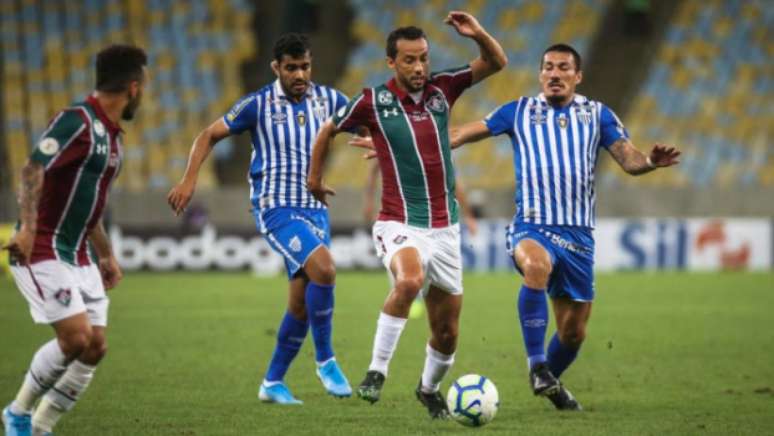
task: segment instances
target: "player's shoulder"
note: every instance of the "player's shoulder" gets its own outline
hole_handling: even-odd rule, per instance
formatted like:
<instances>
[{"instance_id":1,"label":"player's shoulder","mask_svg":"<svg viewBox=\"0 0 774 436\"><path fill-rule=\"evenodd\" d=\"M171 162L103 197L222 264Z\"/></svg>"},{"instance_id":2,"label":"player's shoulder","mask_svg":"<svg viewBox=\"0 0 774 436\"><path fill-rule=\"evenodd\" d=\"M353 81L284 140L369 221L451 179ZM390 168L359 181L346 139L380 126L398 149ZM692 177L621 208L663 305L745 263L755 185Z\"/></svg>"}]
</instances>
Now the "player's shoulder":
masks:
<instances>
[{"instance_id":1,"label":"player's shoulder","mask_svg":"<svg viewBox=\"0 0 774 436\"><path fill-rule=\"evenodd\" d=\"M62 109L53 116L52 123L61 124L67 124L76 127L83 125L89 126L96 115L93 108L91 108L85 101L73 103L69 106Z\"/></svg>"}]
</instances>

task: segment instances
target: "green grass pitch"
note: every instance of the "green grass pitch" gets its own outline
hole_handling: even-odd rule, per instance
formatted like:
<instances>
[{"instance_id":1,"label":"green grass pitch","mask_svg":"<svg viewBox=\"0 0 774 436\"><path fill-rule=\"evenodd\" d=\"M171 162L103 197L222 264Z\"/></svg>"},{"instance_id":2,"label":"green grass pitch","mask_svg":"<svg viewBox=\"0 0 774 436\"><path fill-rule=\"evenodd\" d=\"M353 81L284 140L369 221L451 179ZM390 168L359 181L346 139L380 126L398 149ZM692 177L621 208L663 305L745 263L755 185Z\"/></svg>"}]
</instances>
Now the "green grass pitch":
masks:
<instances>
[{"instance_id":1,"label":"green grass pitch","mask_svg":"<svg viewBox=\"0 0 774 436\"><path fill-rule=\"evenodd\" d=\"M257 389L273 348L276 329L286 301L284 278L255 278L245 273L155 274L131 272L111 295L109 351L91 386L75 409L60 422L56 435L238 435L461 434L465 433L562 435L575 434L626 435L774 434L774 273L746 274L626 273L597 276L597 295L584 349L562 379L586 408L584 413L556 413L545 400L533 397L528 389L523 348L515 313L515 296L520 282L514 274L468 274L465 278L465 300L456 362L443 386L444 393L452 379L470 372L490 376L500 391L501 408L493 423L477 431L449 422L432 422L412 394L423 364L428 327L424 319L410 320L393 361L381 402L372 406L358 399L337 400L327 396L314 374L313 347L309 337L285 380L305 405L288 409L258 402ZM384 273L342 273L338 278L333 342L341 365L353 385L360 381L369 362L376 318L387 291ZM33 353L51 334L49 327L32 325L25 303L8 278L0 277L0 403L10 402Z\"/></svg>"}]
</instances>

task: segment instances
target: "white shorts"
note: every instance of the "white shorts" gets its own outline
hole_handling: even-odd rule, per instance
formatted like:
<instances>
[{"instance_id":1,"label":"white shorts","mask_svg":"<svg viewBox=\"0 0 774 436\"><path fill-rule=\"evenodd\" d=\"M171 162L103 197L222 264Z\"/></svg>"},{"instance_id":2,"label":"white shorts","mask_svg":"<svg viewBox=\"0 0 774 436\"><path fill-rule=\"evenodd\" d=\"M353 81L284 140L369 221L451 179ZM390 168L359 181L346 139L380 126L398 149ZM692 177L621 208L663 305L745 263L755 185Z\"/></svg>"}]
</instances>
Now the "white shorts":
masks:
<instances>
[{"instance_id":1,"label":"white shorts","mask_svg":"<svg viewBox=\"0 0 774 436\"><path fill-rule=\"evenodd\" d=\"M453 295L461 295L463 291L462 278L462 263L460 229L459 224L443 228L430 229L414 227L395 221L377 221L373 227L373 239L377 253L389 273L392 257L403 248L414 247L419 251L425 278L421 294L425 296L431 284Z\"/></svg>"},{"instance_id":2,"label":"white shorts","mask_svg":"<svg viewBox=\"0 0 774 436\"><path fill-rule=\"evenodd\" d=\"M45 324L50 324L86 311L92 326L107 326L107 319L109 300L106 294L98 268L93 264L86 266L75 266L56 260L47 260L27 266L11 266L11 272L18 288L29 303L31 316L36 323Z\"/></svg>"}]
</instances>

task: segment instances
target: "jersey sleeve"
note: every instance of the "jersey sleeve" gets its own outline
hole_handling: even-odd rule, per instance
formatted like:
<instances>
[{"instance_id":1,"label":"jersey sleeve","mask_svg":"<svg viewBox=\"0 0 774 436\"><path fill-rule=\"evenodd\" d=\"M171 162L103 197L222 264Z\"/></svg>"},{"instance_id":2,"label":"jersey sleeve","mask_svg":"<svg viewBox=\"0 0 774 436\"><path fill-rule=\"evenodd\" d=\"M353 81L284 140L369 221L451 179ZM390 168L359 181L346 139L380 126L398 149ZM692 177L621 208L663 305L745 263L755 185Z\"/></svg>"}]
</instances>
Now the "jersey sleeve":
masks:
<instances>
[{"instance_id":1,"label":"jersey sleeve","mask_svg":"<svg viewBox=\"0 0 774 436\"><path fill-rule=\"evenodd\" d=\"M238 134L256 125L257 121L258 105L258 99L254 93L244 97L240 100L224 115L223 119L232 134Z\"/></svg>"},{"instance_id":2,"label":"jersey sleeve","mask_svg":"<svg viewBox=\"0 0 774 436\"><path fill-rule=\"evenodd\" d=\"M484 123L494 137L503 133L508 133L510 136L513 132L514 120L515 116L516 102L511 102L501 106L493 111L484 118Z\"/></svg>"},{"instance_id":3,"label":"jersey sleeve","mask_svg":"<svg viewBox=\"0 0 774 436\"><path fill-rule=\"evenodd\" d=\"M606 106L602 104L601 108L600 119L600 134L599 145L607 149L611 145L616 141L622 138L629 139L629 134L620 120L614 112Z\"/></svg>"},{"instance_id":4,"label":"jersey sleeve","mask_svg":"<svg viewBox=\"0 0 774 436\"><path fill-rule=\"evenodd\" d=\"M431 82L442 90L447 100L450 108L459 96L468 88L472 85L472 71L469 65L433 73L431 75Z\"/></svg>"},{"instance_id":5,"label":"jersey sleeve","mask_svg":"<svg viewBox=\"0 0 774 436\"><path fill-rule=\"evenodd\" d=\"M57 114L52 120L44 133L30 155L30 160L41 164L45 167L57 156L61 153L85 130L89 127L88 123L79 109L66 109Z\"/></svg>"},{"instance_id":6,"label":"jersey sleeve","mask_svg":"<svg viewBox=\"0 0 774 436\"><path fill-rule=\"evenodd\" d=\"M367 98L368 90L364 90L363 92L352 99L345 105L338 108L332 119L336 127L341 130L353 132L357 127L362 126L369 127L368 121L370 120L369 114L370 100Z\"/></svg>"},{"instance_id":7,"label":"jersey sleeve","mask_svg":"<svg viewBox=\"0 0 774 436\"><path fill-rule=\"evenodd\" d=\"M333 97L333 101L331 105L331 109L332 113L329 115L331 116L335 115L342 108L347 106L349 102L349 98L344 94L339 91L334 89L332 91Z\"/></svg>"}]
</instances>

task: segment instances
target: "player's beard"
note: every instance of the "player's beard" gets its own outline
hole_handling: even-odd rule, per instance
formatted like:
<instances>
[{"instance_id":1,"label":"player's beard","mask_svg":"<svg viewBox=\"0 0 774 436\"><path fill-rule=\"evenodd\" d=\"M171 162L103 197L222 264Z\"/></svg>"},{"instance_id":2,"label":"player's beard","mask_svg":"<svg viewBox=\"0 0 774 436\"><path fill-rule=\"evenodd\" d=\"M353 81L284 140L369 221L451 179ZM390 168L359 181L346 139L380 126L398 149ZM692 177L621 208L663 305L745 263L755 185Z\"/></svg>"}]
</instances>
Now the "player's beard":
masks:
<instances>
[{"instance_id":1,"label":"player's beard","mask_svg":"<svg viewBox=\"0 0 774 436\"><path fill-rule=\"evenodd\" d=\"M127 121L131 121L134 117L140 103L141 97L139 94L134 98L130 97L128 102L122 112L121 119Z\"/></svg>"},{"instance_id":2,"label":"player's beard","mask_svg":"<svg viewBox=\"0 0 774 436\"><path fill-rule=\"evenodd\" d=\"M567 98L566 96L560 95L548 95L547 94L546 99L549 104L553 106L562 106L565 102Z\"/></svg>"},{"instance_id":3,"label":"player's beard","mask_svg":"<svg viewBox=\"0 0 774 436\"><path fill-rule=\"evenodd\" d=\"M423 91L426 84L426 80L421 82L423 84L417 87L412 81L412 76L405 77L407 76L398 76L401 82L408 91L410 93L414 93L418 92Z\"/></svg>"}]
</instances>

